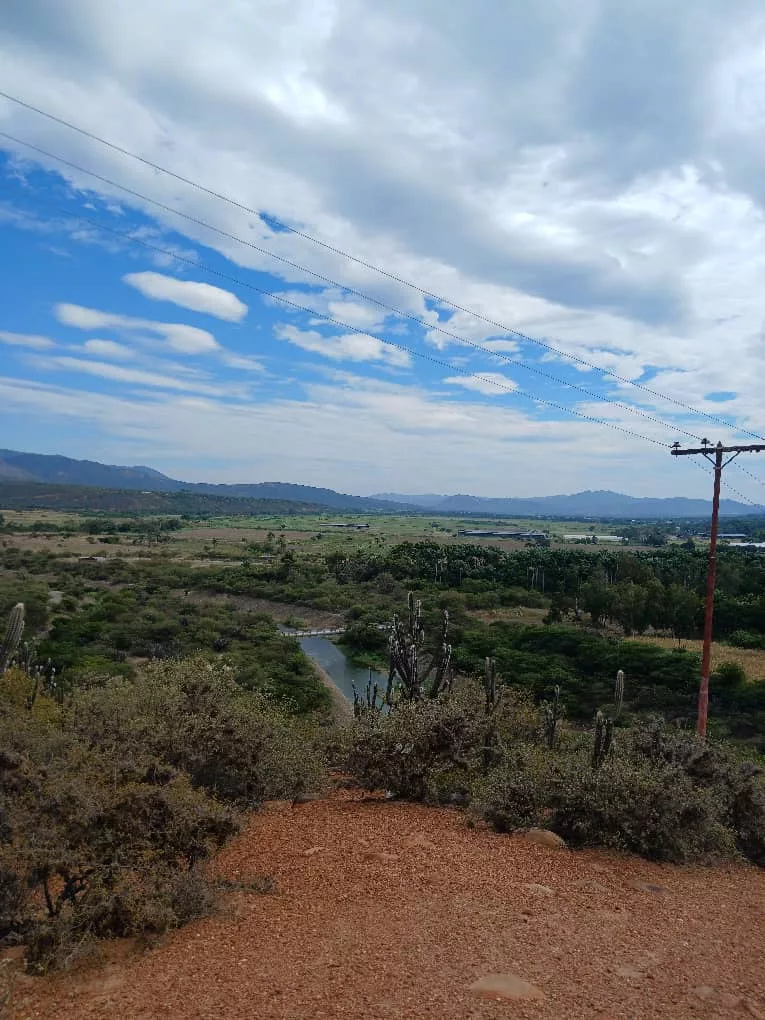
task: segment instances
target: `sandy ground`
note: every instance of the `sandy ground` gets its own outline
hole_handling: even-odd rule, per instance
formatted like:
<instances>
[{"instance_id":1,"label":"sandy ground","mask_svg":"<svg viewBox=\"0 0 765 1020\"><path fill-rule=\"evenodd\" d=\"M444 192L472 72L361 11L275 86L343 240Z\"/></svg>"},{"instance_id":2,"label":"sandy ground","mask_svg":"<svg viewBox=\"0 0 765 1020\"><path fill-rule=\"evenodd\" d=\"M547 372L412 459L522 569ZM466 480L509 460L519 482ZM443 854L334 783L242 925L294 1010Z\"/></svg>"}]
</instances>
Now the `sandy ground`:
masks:
<instances>
[{"instance_id":1,"label":"sandy ground","mask_svg":"<svg viewBox=\"0 0 765 1020\"><path fill-rule=\"evenodd\" d=\"M749 868L683 869L595 852L574 853L468 827L459 813L363 798L357 793L339 793L331 799L295 806L270 804L218 858L217 868L232 879L271 874L278 884L274 895L234 893L221 914L174 933L159 948L118 958L107 965L49 979L19 978L10 1015L16 1018L168 1020L320 1020L324 1018L391 1020L466 1020L470 1018L628 1018L765 1017L765 873ZM545 996L537 1001L493 1001L476 997L469 986L486 975L509 972L524 978Z\"/></svg>"},{"instance_id":2,"label":"sandy ground","mask_svg":"<svg viewBox=\"0 0 765 1020\"><path fill-rule=\"evenodd\" d=\"M337 686L327 671L312 659L311 664L316 674L320 680L329 691L331 702L331 714L334 721L341 724L352 721L354 712L353 705Z\"/></svg>"}]
</instances>

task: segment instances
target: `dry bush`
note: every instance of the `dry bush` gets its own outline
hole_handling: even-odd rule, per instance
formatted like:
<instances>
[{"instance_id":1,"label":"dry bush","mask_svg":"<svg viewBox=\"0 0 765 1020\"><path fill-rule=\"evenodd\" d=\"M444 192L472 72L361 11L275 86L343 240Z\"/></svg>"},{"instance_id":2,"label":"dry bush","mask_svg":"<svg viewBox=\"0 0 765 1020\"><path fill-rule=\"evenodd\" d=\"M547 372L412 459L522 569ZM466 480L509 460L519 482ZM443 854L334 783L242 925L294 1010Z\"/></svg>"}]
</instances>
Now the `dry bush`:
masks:
<instances>
[{"instance_id":1,"label":"dry bush","mask_svg":"<svg viewBox=\"0 0 765 1020\"><path fill-rule=\"evenodd\" d=\"M434 698L417 701L400 701L388 713L366 712L350 726L346 752L346 769L366 790L385 789L395 796L422 801L466 801L475 775L485 771L486 756L503 753L502 748L528 738L539 729L539 716L527 699L508 691L491 714L487 714L485 693L477 683L467 681Z\"/></svg>"},{"instance_id":2,"label":"dry bush","mask_svg":"<svg viewBox=\"0 0 765 1020\"><path fill-rule=\"evenodd\" d=\"M286 715L264 697L242 692L225 669L197 660L153 665L136 683L112 678L75 693L62 712L34 712L27 706L22 679L14 678L16 695L0 702L0 940L27 942L29 968L36 972L70 966L98 939L161 933L206 913L215 904L217 885L206 878L203 863L238 830L233 807L308 792L323 781L323 763L310 728Z\"/></svg>"},{"instance_id":3,"label":"dry bush","mask_svg":"<svg viewBox=\"0 0 765 1020\"><path fill-rule=\"evenodd\" d=\"M320 752L316 730L310 721L289 716L265 695L243 691L224 662L212 662L201 656L189 660L151 663L135 682L117 678L75 693L68 710L68 724L80 739L104 748L133 748L185 771L195 785L242 806L255 806L267 800L287 799L319 788L324 780L324 762Z\"/></svg>"}]
</instances>

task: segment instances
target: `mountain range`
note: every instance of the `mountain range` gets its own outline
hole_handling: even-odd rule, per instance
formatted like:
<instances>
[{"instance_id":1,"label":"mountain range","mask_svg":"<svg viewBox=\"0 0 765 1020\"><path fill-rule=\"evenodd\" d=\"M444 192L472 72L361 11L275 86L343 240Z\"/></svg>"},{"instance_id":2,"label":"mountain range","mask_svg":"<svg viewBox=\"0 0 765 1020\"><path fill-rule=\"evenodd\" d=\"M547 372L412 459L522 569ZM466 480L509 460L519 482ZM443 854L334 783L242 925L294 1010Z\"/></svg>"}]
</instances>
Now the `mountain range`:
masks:
<instances>
[{"instance_id":1,"label":"mountain range","mask_svg":"<svg viewBox=\"0 0 765 1020\"><path fill-rule=\"evenodd\" d=\"M266 482L235 484L192 483L174 479L146 466L118 466L54 455L28 453L0 449L0 483L42 483L55 486L74 486L155 493L187 493L237 501L276 501L303 505L303 510L319 508L345 512L412 512L527 517L613 518L628 519L708 517L711 511L710 501L681 497L634 497L606 490L540 497L487 498L466 494L448 495L383 493L368 497L340 493L330 489L283 482ZM728 516L747 516L764 512L747 504L725 499L720 503L720 514Z\"/></svg>"},{"instance_id":2,"label":"mountain range","mask_svg":"<svg viewBox=\"0 0 765 1020\"><path fill-rule=\"evenodd\" d=\"M608 490L596 490L564 495L517 498L491 498L468 495L440 495L434 494L408 495L392 493L379 494L375 498L433 512L526 517L618 518L623 519L674 518L704 517L711 515L711 501L681 497L634 497ZM720 514L728 516L748 516L765 512L751 505L723 498L720 502Z\"/></svg>"},{"instance_id":3,"label":"mountain range","mask_svg":"<svg viewBox=\"0 0 765 1020\"><path fill-rule=\"evenodd\" d=\"M375 497L361 497L340 493L330 489L280 482L265 482L246 484L191 483L174 479L146 466L114 466L93 461L72 459L64 456L27 453L10 450L0 450L0 481L37 482L50 484L158 492L178 492L183 491L226 498L288 501L344 511L374 512L386 510L392 512L408 508L403 504L395 505Z\"/></svg>"}]
</instances>

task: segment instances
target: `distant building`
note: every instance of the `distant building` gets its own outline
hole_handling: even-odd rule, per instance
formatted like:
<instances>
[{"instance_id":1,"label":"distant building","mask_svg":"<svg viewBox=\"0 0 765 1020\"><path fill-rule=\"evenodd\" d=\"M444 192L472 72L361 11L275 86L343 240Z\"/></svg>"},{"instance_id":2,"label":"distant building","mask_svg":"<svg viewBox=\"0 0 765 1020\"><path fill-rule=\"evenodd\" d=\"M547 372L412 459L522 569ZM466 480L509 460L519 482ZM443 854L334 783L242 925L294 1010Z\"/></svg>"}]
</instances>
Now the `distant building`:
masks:
<instances>
[{"instance_id":1,"label":"distant building","mask_svg":"<svg viewBox=\"0 0 765 1020\"><path fill-rule=\"evenodd\" d=\"M603 542L621 542L625 540L623 536L609 534L603 535L577 534L564 534L560 537L565 541L579 541L588 540L595 538L598 543Z\"/></svg>"},{"instance_id":2,"label":"distant building","mask_svg":"<svg viewBox=\"0 0 765 1020\"><path fill-rule=\"evenodd\" d=\"M345 522L332 522L330 523L322 523L320 527L325 528L354 529L360 530L363 529L369 529L370 525L367 523Z\"/></svg>"},{"instance_id":3,"label":"distant building","mask_svg":"<svg viewBox=\"0 0 765 1020\"><path fill-rule=\"evenodd\" d=\"M457 534L464 537L497 538L517 540L537 540L544 539L548 537L546 532L537 531L503 530L473 529L459 529Z\"/></svg>"}]
</instances>

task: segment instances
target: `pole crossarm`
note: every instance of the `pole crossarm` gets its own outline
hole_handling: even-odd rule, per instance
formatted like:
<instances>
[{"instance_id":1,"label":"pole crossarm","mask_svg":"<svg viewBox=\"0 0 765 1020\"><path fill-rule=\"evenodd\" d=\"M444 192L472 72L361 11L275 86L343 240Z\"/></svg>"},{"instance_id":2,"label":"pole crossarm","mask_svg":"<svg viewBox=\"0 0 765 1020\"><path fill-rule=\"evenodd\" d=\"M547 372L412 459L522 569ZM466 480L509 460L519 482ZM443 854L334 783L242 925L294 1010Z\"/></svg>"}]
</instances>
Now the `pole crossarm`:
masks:
<instances>
[{"instance_id":1,"label":"pole crossarm","mask_svg":"<svg viewBox=\"0 0 765 1020\"><path fill-rule=\"evenodd\" d=\"M707 728L714 603L714 598L716 579L716 556L718 533L721 478L723 469L741 453L754 453L765 452L765 443L733 445L725 446L719 442L713 446L705 437L701 447L682 449L678 441L673 444L670 451L672 456L701 455L714 466L714 482L706 592L701 677L698 700L697 733L702 738L706 738ZM725 454L731 455L725 460Z\"/></svg>"},{"instance_id":2,"label":"pole crossarm","mask_svg":"<svg viewBox=\"0 0 765 1020\"><path fill-rule=\"evenodd\" d=\"M713 454L718 450L723 453L734 453L735 455L746 452L765 452L765 444L754 444L723 446L719 443L717 446L707 445L700 448L691 448L683 449L677 444L671 448L671 455L675 456L696 455L708 455Z\"/></svg>"}]
</instances>

